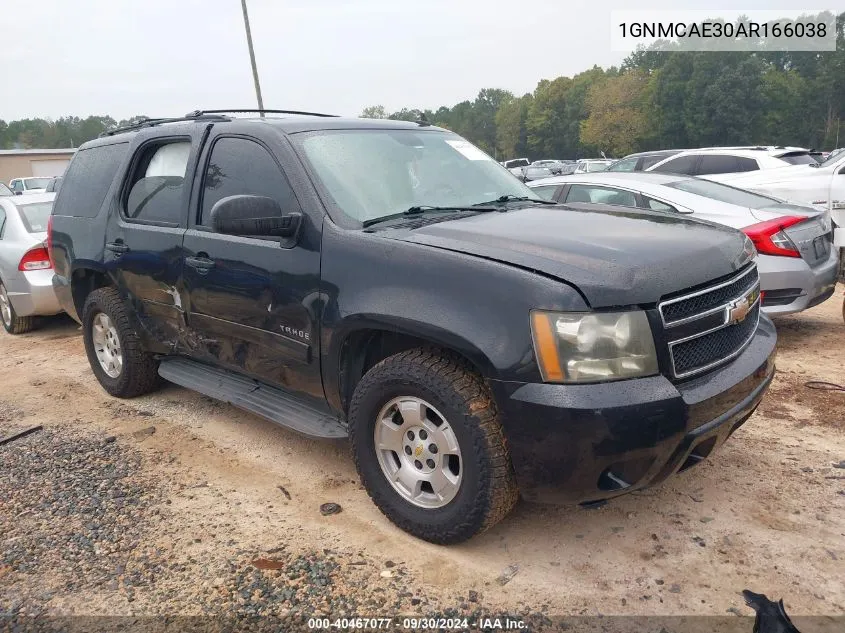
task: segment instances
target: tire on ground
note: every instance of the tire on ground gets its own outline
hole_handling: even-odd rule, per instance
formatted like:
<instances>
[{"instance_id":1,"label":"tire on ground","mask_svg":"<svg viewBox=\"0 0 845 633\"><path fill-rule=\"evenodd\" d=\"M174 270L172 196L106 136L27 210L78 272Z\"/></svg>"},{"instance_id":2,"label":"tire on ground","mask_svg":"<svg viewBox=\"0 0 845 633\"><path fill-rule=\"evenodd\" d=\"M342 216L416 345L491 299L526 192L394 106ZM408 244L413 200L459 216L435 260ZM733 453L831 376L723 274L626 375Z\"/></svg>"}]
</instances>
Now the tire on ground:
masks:
<instances>
[{"instance_id":1,"label":"tire on ground","mask_svg":"<svg viewBox=\"0 0 845 633\"><path fill-rule=\"evenodd\" d=\"M18 317L13 307L9 301L10 319L10 324L7 325L4 319L0 318L0 322L2 322L4 329L10 334L16 335L26 333L34 329L36 322L34 316ZM2 287L5 293L5 288L1 282L0 287Z\"/></svg>"},{"instance_id":2,"label":"tire on ground","mask_svg":"<svg viewBox=\"0 0 845 633\"><path fill-rule=\"evenodd\" d=\"M153 355L144 350L136 329L134 319L117 290L111 286L94 290L86 299L83 309L83 338L89 362L96 377L105 390L113 396L124 398L136 397L154 391L161 382L157 372L158 364ZM100 313L106 314L114 325L117 332L123 358L121 373L115 378L108 375L103 369L97 357L92 334L93 319Z\"/></svg>"},{"instance_id":3,"label":"tire on ground","mask_svg":"<svg viewBox=\"0 0 845 633\"><path fill-rule=\"evenodd\" d=\"M461 542L495 525L511 511L518 499L518 491L496 405L488 386L466 361L450 353L424 349L415 349L397 354L382 361L369 370L356 387L349 408L349 425L353 456L361 479L372 500L393 523L417 537L437 544L449 544ZM460 446L462 479L459 491L453 500L443 507L432 509L417 507L396 492L381 469L375 449L374 426L381 408L392 399L401 396L418 397L430 403L441 412L453 430Z\"/></svg>"}]
</instances>

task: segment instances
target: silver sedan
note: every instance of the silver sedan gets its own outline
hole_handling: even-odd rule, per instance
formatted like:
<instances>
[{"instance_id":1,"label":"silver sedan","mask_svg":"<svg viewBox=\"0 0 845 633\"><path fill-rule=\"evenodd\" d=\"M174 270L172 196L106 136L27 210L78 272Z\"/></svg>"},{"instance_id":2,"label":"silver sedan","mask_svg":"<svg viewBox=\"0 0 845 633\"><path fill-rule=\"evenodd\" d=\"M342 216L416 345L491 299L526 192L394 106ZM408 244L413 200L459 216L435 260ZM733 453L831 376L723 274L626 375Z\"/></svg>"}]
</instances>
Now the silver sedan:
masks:
<instances>
[{"instance_id":1,"label":"silver sedan","mask_svg":"<svg viewBox=\"0 0 845 633\"><path fill-rule=\"evenodd\" d=\"M33 194L28 196L10 197L0 197L0 321L8 333L19 334L32 330L35 323L34 316L53 315L62 311L52 287L53 272L46 245L47 226L55 194Z\"/></svg>"},{"instance_id":2,"label":"silver sedan","mask_svg":"<svg viewBox=\"0 0 845 633\"><path fill-rule=\"evenodd\" d=\"M661 212L690 214L695 218L729 226L743 231L754 243L758 252L757 262L761 283L763 311L770 315L795 313L819 304L833 295L838 272L838 253L832 246L832 222L828 211L813 207L789 204L777 199L703 179L682 175L647 172L603 172L542 179L527 184L540 195L574 207L587 209L596 204L612 204Z\"/></svg>"}]
</instances>

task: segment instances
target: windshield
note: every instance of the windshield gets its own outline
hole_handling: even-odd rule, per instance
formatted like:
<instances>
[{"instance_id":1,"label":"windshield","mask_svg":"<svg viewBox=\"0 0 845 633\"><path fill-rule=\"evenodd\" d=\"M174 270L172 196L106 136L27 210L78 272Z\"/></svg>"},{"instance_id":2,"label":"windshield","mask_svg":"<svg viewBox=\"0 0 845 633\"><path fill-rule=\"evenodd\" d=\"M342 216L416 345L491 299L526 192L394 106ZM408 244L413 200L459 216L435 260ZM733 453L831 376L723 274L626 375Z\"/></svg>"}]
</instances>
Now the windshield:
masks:
<instances>
[{"instance_id":1,"label":"windshield","mask_svg":"<svg viewBox=\"0 0 845 633\"><path fill-rule=\"evenodd\" d=\"M20 214L26 229L30 233L46 232L48 220L52 210L53 202L45 202L43 203L36 203L23 205L19 205Z\"/></svg>"},{"instance_id":2,"label":"windshield","mask_svg":"<svg viewBox=\"0 0 845 633\"><path fill-rule=\"evenodd\" d=\"M405 211L416 206L460 207L473 205L506 196L540 198L499 164L469 142L454 134L435 131L377 129L373 130L339 130L315 132L297 140L322 183L347 217L360 223Z\"/></svg>"},{"instance_id":3,"label":"windshield","mask_svg":"<svg viewBox=\"0 0 845 633\"><path fill-rule=\"evenodd\" d=\"M683 191L715 200L748 208L757 209L779 203L779 200L711 181L700 179L686 179L665 184L668 186Z\"/></svg>"},{"instance_id":4,"label":"windshield","mask_svg":"<svg viewBox=\"0 0 845 633\"><path fill-rule=\"evenodd\" d=\"M605 162L599 161L594 162L586 162L585 167L587 172L597 172L606 171L611 163L610 161Z\"/></svg>"},{"instance_id":5,"label":"windshield","mask_svg":"<svg viewBox=\"0 0 845 633\"><path fill-rule=\"evenodd\" d=\"M50 182L53 178L27 178L23 180L25 189L29 190L34 189L44 189Z\"/></svg>"},{"instance_id":6,"label":"windshield","mask_svg":"<svg viewBox=\"0 0 845 633\"><path fill-rule=\"evenodd\" d=\"M817 164L817 161L808 153L788 153L777 157L781 160L792 165L811 164Z\"/></svg>"},{"instance_id":7,"label":"windshield","mask_svg":"<svg viewBox=\"0 0 845 633\"><path fill-rule=\"evenodd\" d=\"M833 151L824 162L820 163L820 167L825 167L830 166L839 161L845 158L845 148L841 148Z\"/></svg>"},{"instance_id":8,"label":"windshield","mask_svg":"<svg viewBox=\"0 0 845 633\"><path fill-rule=\"evenodd\" d=\"M4 184L5 183L0 183L0 196L13 196L14 194L9 187Z\"/></svg>"},{"instance_id":9,"label":"windshield","mask_svg":"<svg viewBox=\"0 0 845 633\"><path fill-rule=\"evenodd\" d=\"M515 160L505 161L505 167L509 169L514 168L520 167L524 167L529 165L528 159L513 159Z\"/></svg>"}]
</instances>

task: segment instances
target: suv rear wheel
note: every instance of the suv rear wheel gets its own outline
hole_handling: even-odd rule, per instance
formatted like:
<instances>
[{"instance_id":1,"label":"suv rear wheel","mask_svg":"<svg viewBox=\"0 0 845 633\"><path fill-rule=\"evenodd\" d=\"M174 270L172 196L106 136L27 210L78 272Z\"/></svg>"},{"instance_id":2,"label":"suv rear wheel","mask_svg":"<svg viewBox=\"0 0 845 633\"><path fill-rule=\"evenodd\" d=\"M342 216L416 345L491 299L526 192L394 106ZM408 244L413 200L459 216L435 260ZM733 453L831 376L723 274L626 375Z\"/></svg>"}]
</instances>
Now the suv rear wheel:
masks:
<instances>
[{"instance_id":1,"label":"suv rear wheel","mask_svg":"<svg viewBox=\"0 0 845 633\"><path fill-rule=\"evenodd\" d=\"M83 336L87 355L93 371L99 382L108 393L116 397L131 398L151 392L159 385L158 363L153 356L144 350L125 304L115 288L101 288L91 293L86 299L83 310Z\"/></svg>"},{"instance_id":2,"label":"suv rear wheel","mask_svg":"<svg viewBox=\"0 0 845 633\"><path fill-rule=\"evenodd\" d=\"M16 335L25 333L31 331L34 327L35 321L33 317L18 317L14 310L5 287L1 282L0 284L0 319L4 328L8 333Z\"/></svg>"},{"instance_id":3,"label":"suv rear wheel","mask_svg":"<svg viewBox=\"0 0 845 633\"><path fill-rule=\"evenodd\" d=\"M496 524L510 512L519 496L496 406L486 384L466 363L452 355L416 349L397 354L375 365L356 386L349 412L350 438L358 472L372 500L392 522L415 536L434 543L447 544L461 542Z\"/></svg>"}]
</instances>

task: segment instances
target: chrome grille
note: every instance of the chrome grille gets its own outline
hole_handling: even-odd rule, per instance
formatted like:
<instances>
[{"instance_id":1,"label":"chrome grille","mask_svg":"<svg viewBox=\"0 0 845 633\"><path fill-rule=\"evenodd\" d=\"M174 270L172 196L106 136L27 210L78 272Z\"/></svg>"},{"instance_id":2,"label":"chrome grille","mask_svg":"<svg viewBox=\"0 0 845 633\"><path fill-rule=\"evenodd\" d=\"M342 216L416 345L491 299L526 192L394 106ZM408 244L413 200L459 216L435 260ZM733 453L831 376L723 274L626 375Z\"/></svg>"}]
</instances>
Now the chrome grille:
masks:
<instances>
[{"instance_id":1,"label":"chrome grille","mask_svg":"<svg viewBox=\"0 0 845 633\"><path fill-rule=\"evenodd\" d=\"M750 343L758 326L760 314L760 294L759 277L756 266L752 265L734 277L709 287L661 302L658 307L665 328L673 377L679 379L686 378L706 371L734 358Z\"/></svg>"}]
</instances>

